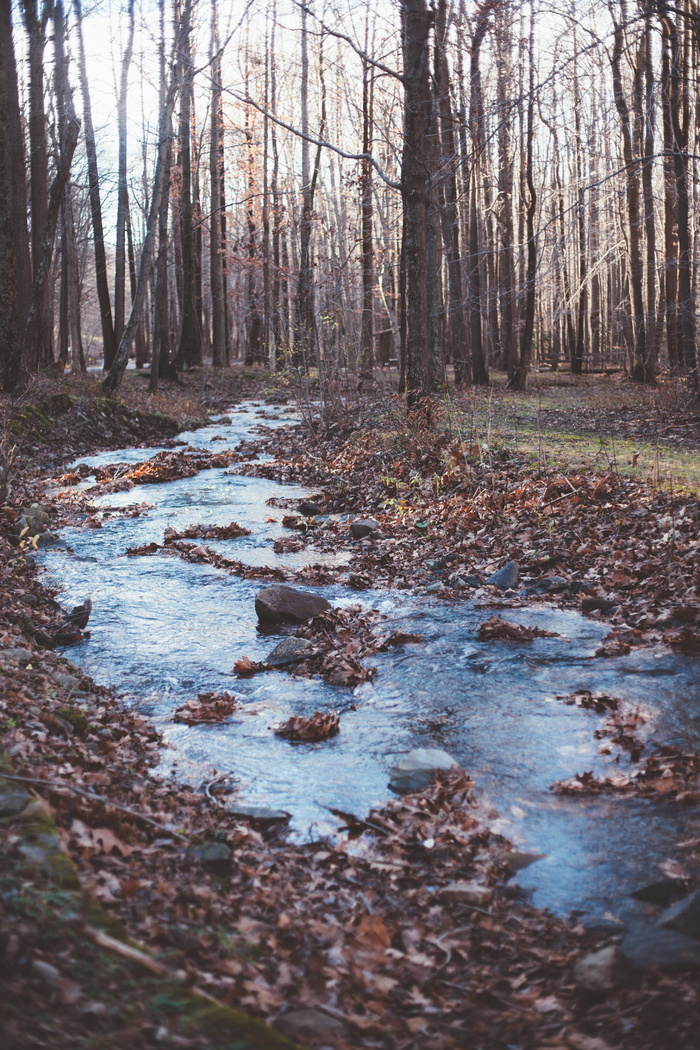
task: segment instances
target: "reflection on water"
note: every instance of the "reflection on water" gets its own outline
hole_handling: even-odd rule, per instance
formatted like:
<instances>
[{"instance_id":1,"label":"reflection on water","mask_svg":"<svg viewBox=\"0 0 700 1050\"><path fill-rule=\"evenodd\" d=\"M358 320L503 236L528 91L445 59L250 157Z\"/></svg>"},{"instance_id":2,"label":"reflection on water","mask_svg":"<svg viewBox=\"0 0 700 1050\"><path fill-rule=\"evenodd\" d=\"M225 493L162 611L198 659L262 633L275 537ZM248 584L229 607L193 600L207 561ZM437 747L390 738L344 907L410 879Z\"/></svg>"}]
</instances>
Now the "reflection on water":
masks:
<instances>
[{"instance_id":1,"label":"reflection on water","mask_svg":"<svg viewBox=\"0 0 700 1050\"><path fill-rule=\"evenodd\" d=\"M212 567L184 562L175 556L125 557L125 548L163 539L163 530L200 523L227 524L234 519L253 535L207 544L248 564L298 566L321 559L309 551L276 556L271 543L289 532L280 526L284 511L266 503L273 497L308 497L306 488L212 470L172 483L146 486L100 498L101 506L119 507L142 501L155 506L140 518L107 519L102 529L73 529L63 535L68 547L41 554L51 583L61 589L67 606L92 596L91 637L69 654L99 680L113 684L159 724L168 743L162 767L199 782L214 770L233 772L245 800L290 810L296 836L317 835L335 828L326 805L361 814L387 797L387 768L398 756L416 746L439 746L449 751L472 773L482 794L500 811L504 832L547 857L518 876L521 885L534 887L534 902L565 913L574 908L592 915L634 907L624 895L658 875L658 865L672 855L675 841L700 833L698 812L635 800L560 798L548 792L551 781L606 766L593 735L598 716L559 703L555 695L581 689L604 690L647 705L655 714L654 734L697 749L700 721L697 663L693 658L647 652L609 660L592 658L606 627L578 615L541 608L509 612L507 618L557 631L562 637L537 639L530 644L478 643L475 629L488 614L464 604L452 606L408 595L366 591L359 596L338 585L319 589L335 604L356 603L380 609L404 631L421 634L424 642L375 656L376 679L354 693L276 671L244 681L231 677L232 664L243 655L261 661L279 639L258 634L253 600L261 584L232 577ZM189 727L170 722L174 708L200 691L226 689L242 697L244 707L224 725ZM342 712L340 736L319 745L294 745L273 735L270 726L292 715L332 709ZM218 451L250 438L256 409L249 407L231 413L233 423L214 425L182 437L193 445L208 447L213 436L226 438L212 446ZM86 461L94 464L147 458L158 449L104 454Z\"/></svg>"}]
</instances>

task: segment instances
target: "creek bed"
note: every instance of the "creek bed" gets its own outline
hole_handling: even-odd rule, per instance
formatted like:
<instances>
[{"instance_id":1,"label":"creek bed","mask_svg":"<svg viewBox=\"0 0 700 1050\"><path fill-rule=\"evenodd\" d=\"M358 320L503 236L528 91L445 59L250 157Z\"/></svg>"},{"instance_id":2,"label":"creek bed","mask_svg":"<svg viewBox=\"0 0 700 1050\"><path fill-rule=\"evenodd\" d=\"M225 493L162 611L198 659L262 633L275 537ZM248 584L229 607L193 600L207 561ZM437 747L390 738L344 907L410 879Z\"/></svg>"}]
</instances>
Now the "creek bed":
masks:
<instances>
[{"instance_id":1,"label":"creek bed","mask_svg":"<svg viewBox=\"0 0 700 1050\"><path fill-rule=\"evenodd\" d=\"M526 644L476 641L477 627L491 614L466 602L450 604L400 592L352 591L340 585L316 588L335 605L356 604L381 610L400 630L420 634L424 641L374 656L376 678L353 691L276 671L242 681L232 676L233 663L242 656L262 661L282 636L258 633L253 598L264 582L234 577L209 565L191 563L174 556L128 557L125 548L162 541L165 527L180 530L197 523L225 525L234 520L252 533L234 540L200 542L247 564L296 567L325 561L316 551L276 554L271 544L290 533L280 524L286 511L267 501L309 497L306 488L209 468L193 477L99 497L96 505L117 509L143 502L151 507L138 517L111 517L98 529L82 527L64 531L64 545L40 553L49 584L59 589L64 606L93 598L90 636L66 653L98 681L112 685L160 727L166 741L161 770L198 784L230 771L245 804L273 806L292 813L291 834L299 839L334 833L338 827L327 806L362 815L388 798L388 766L413 747L443 747L465 766L499 814L495 825L524 848L546 856L518 876L518 883L533 894L534 903L562 914L581 912L587 920L633 915L640 908L626 894L659 877L661 863L681 855L675 843L700 835L698 808L612 796L572 798L553 795L550 783L587 770L610 771L610 760L600 756L594 734L601 717L564 704L555 697L581 689L604 690L652 710L654 738L697 750L700 742L700 695L697 660L667 652L643 651L610 660L593 657L608 627L577 614L540 606L506 611L506 619L559 632ZM218 452L254 438L256 423L274 427L290 422L286 410L247 404L229 412L229 419L179 437L193 446ZM241 697L242 706L225 724L188 726L172 722L173 710L200 692L226 690ZM342 714L340 735L321 744L292 744L275 736L270 727L290 717L334 709ZM95 466L122 461L141 462L160 449L125 449L80 460ZM326 555L325 564L342 564L342 556Z\"/></svg>"}]
</instances>

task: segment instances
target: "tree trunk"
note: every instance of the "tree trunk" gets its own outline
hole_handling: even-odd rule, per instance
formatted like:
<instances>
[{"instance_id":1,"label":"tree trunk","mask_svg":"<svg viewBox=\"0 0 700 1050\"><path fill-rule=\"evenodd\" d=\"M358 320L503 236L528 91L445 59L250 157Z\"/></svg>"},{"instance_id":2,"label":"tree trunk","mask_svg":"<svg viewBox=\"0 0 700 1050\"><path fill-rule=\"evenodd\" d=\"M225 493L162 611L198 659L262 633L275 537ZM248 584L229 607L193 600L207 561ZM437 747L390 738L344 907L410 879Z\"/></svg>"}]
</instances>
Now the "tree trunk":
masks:
<instances>
[{"instance_id":1,"label":"tree trunk","mask_svg":"<svg viewBox=\"0 0 700 1050\"><path fill-rule=\"evenodd\" d=\"M93 234L96 285L100 314L104 362L112 362L116 346L109 290L100 193L100 180L97 159L97 152L84 49L82 9L80 0L72 0L77 27L78 47L78 67L83 107L83 115L91 214Z\"/></svg>"},{"instance_id":2,"label":"tree trunk","mask_svg":"<svg viewBox=\"0 0 700 1050\"><path fill-rule=\"evenodd\" d=\"M447 0L439 0L436 19L435 58L435 90L440 127L441 155L441 166L443 173L441 219L443 243L446 260L449 303L450 342L454 369L455 386L462 387L471 380L471 374L463 297L463 281L460 248L457 173L458 153L454 130L455 123L451 100L450 72L447 57L447 39L448 25Z\"/></svg>"},{"instance_id":3,"label":"tree trunk","mask_svg":"<svg viewBox=\"0 0 700 1050\"><path fill-rule=\"evenodd\" d=\"M525 225L527 241L527 259L525 275L525 292L524 315L521 334L519 360L517 368L508 385L510 389L521 390L525 388L531 365L536 301L537 243L534 223L537 207L537 197L534 182L533 151L535 94L534 73L534 43L535 11L534 0L530 1L530 27L528 47L529 61L529 86L527 104L527 119L525 153L526 158L525 175L528 197Z\"/></svg>"},{"instance_id":4,"label":"tree trunk","mask_svg":"<svg viewBox=\"0 0 700 1050\"><path fill-rule=\"evenodd\" d=\"M184 67L181 100L179 137L180 147L181 188L180 199L180 231L182 250L182 281L181 322L176 361L178 367L188 367L201 359L201 330L197 323L195 297L195 254L192 188L191 124L194 74L192 51L191 32L188 32L185 44L185 51L182 57Z\"/></svg>"},{"instance_id":5,"label":"tree trunk","mask_svg":"<svg viewBox=\"0 0 700 1050\"><path fill-rule=\"evenodd\" d=\"M3 390L10 393L25 382L27 366L24 326L28 311L31 285L31 267L27 218L24 148L20 114L17 73L12 34L11 4L3 2L0 6L0 138L4 147L0 150L0 366Z\"/></svg>"},{"instance_id":6,"label":"tree trunk","mask_svg":"<svg viewBox=\"0 0 700 1050\"><path fill-rule=\"evenodd\" d=\"M134 0L128 0L128 20L127 41L121 63L120 84L118 100L118 177L115 267L114 322L115 343L119 343L124 329L125 307L126 243L126 215L128 206L127 159L127 111L128 75L133 51L134 29ZM112 362L105 355L104 370L111 369Z\"/></svg>"},{"instance_id":7,"label":"tree trunk","mask_svg":"<svg viewBox=\"0 0 700 1050\"><path fill-rule=\"evenodd\" d=\"M634 157L632 135L632 120L624 92L621 63L626 43L624 27L627 21L626 0L621 0L620 5L621 22L614 25L613 51L611 58L614 98L621 126L626 182L628 233L629 239L629 256L634 342L633 378L643 382L647 365L647 346L643 288L644 266L641 239L640 189L639 166Z\"/></svg>"},{"instance_id":8,"label":"tree trunk","mask_svg":"<svg viewBox=\"0 0 700 1050\"><path fill-rule=\"evenodd\" d=\"M131 345L145 299L153 264L153 252L161 207L167 186L167 162L171 133L173 112L180 84L182 67L180 58L189 27L192 0L185 0L174 47L168 88L160 116L159 127L159 146L149 212L146 226L145 237L140 259L136 294L128 321L123 332L113 365L103 383L103 389L112 395L120 386L128 360Z\"/></svg>"},{"instance_id":9,"label":"tree trunk","mask_svg":"<svg viewBox=\"0 0 700 1050\"><path fill-rule=\"evenodd\" d=\"M43 234L46 224L48 201L48 166L47 121L45 109L45 93L43 61L46 38L46 30L51 4L43 0L39 14L37 0L23 0L22 13L28 37L29 97L29 120L30 197L32 240L32 258L35 269L41 256ZM29 348L30 353L36 352L36 359L30 359L28 363L30 370L38 365L47 366L53 362L53 314L52 305L47 296L41 317L37 319L35 348Z\"/></svg>"},{"instance_id":10,"label":"tree trunk","mask_svg":"<svg viewBox=\"0 0 700 1050\"><path fill-rule=\"evenodd\" d=\"M403 326L402 355L405 371L405 391L409 406L431 393L432 384L429 349L428 263L428 219L429 197L428 137L430 120L429 39L431 20L425 0L401 0L404 83L404 133L401 186L403 213L401 312Z\"/></svg>"}]
</instances>

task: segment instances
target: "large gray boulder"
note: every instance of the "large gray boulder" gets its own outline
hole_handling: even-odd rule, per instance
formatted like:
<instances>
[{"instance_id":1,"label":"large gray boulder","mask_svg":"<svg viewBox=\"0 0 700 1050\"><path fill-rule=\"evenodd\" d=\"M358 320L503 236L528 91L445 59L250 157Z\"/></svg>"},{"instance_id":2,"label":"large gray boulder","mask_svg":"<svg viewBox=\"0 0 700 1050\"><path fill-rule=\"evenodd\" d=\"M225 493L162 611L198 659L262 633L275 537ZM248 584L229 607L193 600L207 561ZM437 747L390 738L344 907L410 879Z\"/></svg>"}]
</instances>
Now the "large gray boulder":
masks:
<instances>
[{"instance_id":1,"label":"large gray boulder","mask_svg":"<svg viewBox=\"0 0 700 1050\"><path fill-rule=\"evenodd\" d=\"M389 785L395 792L404 793L421 790L429 784L434 773L440 770L448 770L454 768L458 768L459 764L453 757L443 750L432 748L419 748L411 751L397 762L389 771L390 778Z\"/></svg>"},{"instance_id":2,"label":"large gray boulder","mask_svg":"<svg viewBox=\"0 0 700 1050\"><path fill-rule=\"evenodd\" d=\"M700 942L700 889L690 895L678 901L663 912L658 920L660 926L677 932Z\"/></svg>"},{"instance_id":3,"label":"large gray boulder","mask_svg":"<svg viewBox=\"0 0 700 1050\"><path fill-rule=\"evenodd\" d=\"M266 623L286 623L301 624L330 609L330 603L320 595L295 589L286 585L275 585L260 590L255 600L255 610L260 621Z\"/></svg>"}]
</instances>

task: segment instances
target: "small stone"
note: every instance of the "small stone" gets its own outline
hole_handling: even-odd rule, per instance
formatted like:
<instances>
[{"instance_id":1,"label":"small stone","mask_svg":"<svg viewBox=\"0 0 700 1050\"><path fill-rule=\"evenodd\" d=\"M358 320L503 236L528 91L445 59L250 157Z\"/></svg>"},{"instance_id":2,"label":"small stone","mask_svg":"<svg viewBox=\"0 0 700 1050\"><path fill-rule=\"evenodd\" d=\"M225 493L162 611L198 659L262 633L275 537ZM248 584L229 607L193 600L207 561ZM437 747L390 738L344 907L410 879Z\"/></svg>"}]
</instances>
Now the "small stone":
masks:
<instances>
[{"instance_id":1,"label":"small stone","mask_svg":"<svg viewBox=\"0 0 700 1050\"><path fill-rule=\"evenodd\" d=\"M23 648L10 648L0 651L0 661L9 661L23 665L30 663L35 656L30 650Z\"/></svg>"},{"instance_id":2,"label":"small stone","mask_svg":"<svg viewBox=\"0 0 700 1050\"><path fill-rule=\"evenodd\" d=\"M581 601L581 610L585 613L599 611L605 613L610 612L618 607L620 603L613 600L594 597L584 597Z\"/></svg>"},{"instance_id":3,"label":"small stone","mask_svg":"<svg viewBox=\"0 0 700 1050\"><path fill-rule=\"evenodd\" d=\"M30 794L18 786L15 786L6 782L0 782L0 818L16 817L24 811L33 798Z\"/></svg>"},{"instance_id":4,"label":"small stone","mask_svg":"<svg viewBox=\"0 0 700 1050\"><path fill-rule=\"evenodd\" d=\"M277 1026L291 1036L322 1036L341 1037L347 1034L346 1026L337 1019L316 1008L306 1008L286 1013L277 1019Z\"/></svg>"},{"instance_id":5,"label":"small stone","mask_svg":"<svg viewBox=\"0 0 700 1050\"><path fill-rule=\"evenodd\" d=\"M462 903L482 908L487 906L493 898L493 891L490 887L472 882L454 882L443 887L438 891L438 895L443 901Z\"/></svg>"},{"instance_id":6,"label":"small stone","mask_svg":"<svg viewBox=\"0 0 700 1050\"><path fill-rule=\"evenodd\" d=\"M319 507L315 503L309 502L302 502L296 507L299 513L307 517L314 517L320 515L321 511Z\"/></svg>"},{"instance_id":7,"label":"small stone","mask_svg":"<svg viewBox=\"0 0 700 1050\"><path fill-rule=\"evenodd\" d=\"M469 574L461 577L463 583L468 586L476 588L481 586L481 581L479 577L473 574Z\"/></svg>"},{"instance_id":8,"label":"small stone","mask_svg":"<svg viewBox=\"0 0 700 1050\"><path fill-rule=\"evenodd\" d=\"M498 587L499 589L506 590L513 588L517 585L519 574L519 567L517 561L510 561L504 566L492 574L486 581L487 584Z\"/></svg>"},{"instance_id":9,"label":"small stone","mask_svg":"<svg viewBox=\"0 0 700 1050\"><path fill-rule=\"evenodd\" d=\"M57 968L50 964L42 960L33 960L31 964L31 970L34 976L38 977L45 983L51 987L57 987L60 983L62 979L61 975Z\"/></svg>"},{"instance_id":10,"label":"small stone","mask_svg":"<svg viewBox=\"0 0 700 1050\"><path fill-rule=\"evenodd\" d=\"M568 589L570 582L561 576L557 575L545 578L548 582L548 592L553 594L562 592Z\"/></svg>"},{"instance_id":11,"label":"small stone","mask_svg":"<svg viewBox=\"0 0 700 1050\"><path fill-rule=\"evenodd\" d=\"M662 913L658 920L660 926L683 934L687 937L700 941L700 890L699 890L673 904Z\"/></svg>"},{"instance_id":12,"label":"small stone","mask_svg":"<svg viewBox=\"0 0 700 1050\"><path fill-rule=\"evenodd\" d=\"M429 594L438 592L442 586L441 582L437 581L426 586L426 593Z\"/></svg>"},{"instance_id":13,"label":"small stone","mask_svg":"<svg viewBox=\"0 0 700 1050\"><path fill-rule=\"evenodd\" d=\"M79 690L80 686L80 680L76 677L72 675L59 672L54 672L51 677L55 683L62 688L70 692L75 692Z\"/></svg>"},{"instance_id":14,"label":"small stone","mask_svg":"<svg viewBox=\"0 0 700 1050\"><path fill-rule=\"evenodd\" d=\"M505 865L510 873L514 874L528 867L535 862L544 858L546 854L535 852L529 852L514 850L504 850L498 855L498 859Z\"/></svg>"},{"instance_id":15,"label":"small stone","mask_svg":"<svg viewBox=\"0 0 700 1050\"><path fill-rule=\"evenodd\" d=\"M19 596L19 600L24 604L30 607L35 608L39 606L40 602L39 598L35 595L31 593L27 592Z\"/></svg>"},{"instance_id":16,"label":"small stone","mask_svg":"<svg viewBox=\"0 0 700 1050\"><path fill-rule=\"evenodd\" d=\"M577 987L581 990L592 992L607 992L616 985L619 974L619 965L618 950L616 946L609 946L595 952L587 954L579 960L574 969L574 975Z\"/></svg>"},{"instance_id":17,"label":"small stone","mask_svg":"<svg viewBox=\"0 0 700 1050\"><path fill-rule=\"evenodd\" d=\"M663 972L672 973L687 969L700 970L700 945L698 941L671 930L652 926L648 927L638 927L629 931L620 946L620 952L624 962L634 971L645 971L657 968Z\"/></svg>"},{"instance_id":18,"label":"small stone","mask_svg":"<svg viewBox=\"0 0 700 1050\"><path fill-rule=\"evenodd\" d=\"M314 648L311 642L306 639L294 637L288 637L278 644L268 655L265 662L273 667L286 665L304 659L308 654Z\"/></svg>"},{"instance_id":19,"label":"small stone","mask_svg":"<svg viewBox=\"0 0 700 1050\"><path fill-rule=\"evenodd\" d=\"M231 849L223 843L214 843L208 843L197 850L197 858L201 866L214 874L222 876L228 875L232 868L233 855Z\"/></svg>"},{"instance_id":20,"label":"small stone","mask_svg":"<svg viewBox=\"0 0 700 1050\"><path fill-rule=\"evenodd\" d=\"M262 589L255 598L255 609L260 621L275 623L302 623L331 609L330 602L321 596L311 592L303 591L284 585L276 585Z\"/></svg>"},{"instance_id":21,"label":"small stone","mask_svg":"<svg viewBox=\"0 0 700 1050\"><path fill-rule=\"evenodd\" d=\"M253 823L264 824L287 823L291 818L291 814L285 811L261 806L233 806L227 808L227 812L236 818L243 820L247 820Z\"/></svg>"},{"instance_id":22,"label":"small stone","mask_svg":"<svg viewBox=\"0 0 700 1050\"><path fill-rule=\"evenodd\" d=\"M688 880L681 878L667 877L646 885L630 893L630 897L639 900L667 908L674 902L687 895L689 889Z\"/></svg>"},{"instance_id":23,"label":"small stone","mask_svg":"<svg viewBox=\"0 0 700 1050\"><path fill-rule=\"evenodd\" d=\"M389 772L390 778L389 785L395 792L404 793L421 790L429 784L435 771L456 768L460 765L451 755L441 749L427 748L419 748L411 751L392 766Z\"/></svg>"},{"instance_id":24,"label":"small stone","mask_svg":"<svg viewBox=\"0 0 700 1050\"><path fill-rule=\"evenodd\" d=\"M361 539L370 536L381 529L380 523L375 520L370 518L352 522L349 528L354 539Z\"/></svg>"},{"instance_id":25,"label":"small stone","mask_svg":"<svg viewBox=\"0 0 700 1050\"><path fill-rule=\"evenodd\" d=\"M41 548L52 546L59 544L61 540L59 536L50 532L43 532L38 535L37 540L37 546Z\"/></svg>"}]
</instances>

